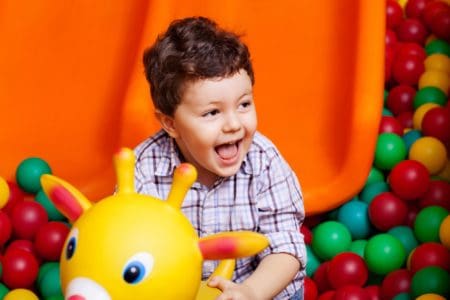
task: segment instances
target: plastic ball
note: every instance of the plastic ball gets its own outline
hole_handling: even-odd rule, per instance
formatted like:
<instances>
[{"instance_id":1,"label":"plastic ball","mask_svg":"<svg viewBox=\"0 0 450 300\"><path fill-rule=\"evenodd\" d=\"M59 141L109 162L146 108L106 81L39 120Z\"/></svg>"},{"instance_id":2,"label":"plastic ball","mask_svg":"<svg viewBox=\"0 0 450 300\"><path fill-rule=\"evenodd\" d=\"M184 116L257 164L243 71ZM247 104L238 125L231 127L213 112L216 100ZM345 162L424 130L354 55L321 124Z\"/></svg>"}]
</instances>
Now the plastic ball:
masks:
<instances>
[{"instance_id":1,"label":"plastic ball","mask_svg":"<svg viewBox=\"0 0 450 300\"><path fill-rule=\"evenodd\" d=\"M416 130L414 129L405 133L402 138L406 147L407 151L409 152L411 146L415 141L421 137L422 137L422 134L420 130Z\"/></svg>"},{"instance_id":2,"label":"plastic ball","mask_svg":"<svg viewBox=\"0 0 450 300\"><path fill-rule=\"evenodd\" d=\"M40 158L35 157L31 157L26 159L21 162L17 168L16 173L16 181L23 190L30 193L37 193L41 188L40 179L41 175L46 174L51 174L51 169L47 162Z\"/></svg>"},{"instance_id":3,"label":"plastic ball","mask_svg":"<svg viewBox=\"0 0 450 300\"><path fill-rule=\"evenodd\" d=\"M450 45L446 42L440 39L437 39L432 41L425 46L425 50L428 56L429 55L436 54L436 53L443 54L447 56L450 56Z\"/></svg>"},{"instance_id":4,"label":"plastic ball","mask_svg":"<svg viewBox=\"0 0 450 300\"><path fill-rule=\"evenodd\" d=\"M336 292L337 291L331 290L329 291L327 291L319 295L320 296L316 299L319 300L334 300L335 298L334 299Z\"/></svg>"},{"instance_id":5,"label":"plastic ball","mask_svg":"<svg viewBox=\"0 0 450 300\"><path fill-rule=\"evenodd\" d=\"M431 266L432 267L427 267L420 270L413 275L411 285L411 293L413 297L417 297L424 294L431 293L437 294L446 297L450 296L450 284L449 286L450 278L449 273L439 267Z\"/></svg>"},{"instance_id":6,"label":"plastic ball","mask_svg":"<svg viewBox=\"0 0 450 300\"><path fill-rule=\"evenodd\" d=\"M435 14L430 23L429 26L434 35L435 35L439 38L445 40L450 40L450 8L439 11Z\"/></svg>"},{"instance_id":7,"label":"plastic ball","mask_svg":"<svg viewBox=\"0 0 450 300\"><path fill-rule=\"evenodd\" d=\"M385 177L383 173L383 172L372 166L366 181L365 186L375 182L383 182L385 181Z\"/></svg>"},{"instance_id":8,"label":"plastic ball","mask_svg":"<svg viewBox=\"0 0 450 300\"><path fill-rule=\"evenodd\" d=\"M400 24L403 19L403 10L399 3L397 1L393 0L387 0L386 5L386 24L388 28L394 29Z\"/></svg>"},{"instance_id":9,"label":"plastic ball","mask_svg":"<svg viewBox=\"0 0 450 300\"><path fill-rule=\"evenodd\" d=\"M427 27L431 28L431 26L433 19L435 19L437 14L443 10L448 10L448 4L447 4L443 1L428 1L424 8L421 18Z\"/></svg>"},{"instance_id":10,"label":"plastic ball","mask_svg":"<svg viewBox=\"0 0 450 300\"><path fill-rule=\"evenodd\" d=\"M397 27L396 32L399 40L403 42L412 42L424 45L428 34L427 30L420 20L411 18L408 18L403 20Z\"/></svg>"},{"instance_id":11,"label":"plastic ball","mask_svg":"<svg viewBox=\"0 0 450 300\"><path fill-rule=\"evenodd\" d=\"M396 165L391 171L389 175L388 180L390 186L393 192L403 200L415 200L425 194L428 189L430 180L429 179L429 174L427 168L421 163L417 161L413 160L404 160Z\"/></svg>"},{"instance_id":12,"label":"plastic ball","mask_svg":"<svg viewBox=\"0 0 450 300\"><path fill-rule=\"evenodd\" d=\"M422 122L422 131L424 135L434 137L440 140L441 142L446 143L450 141L450 109L438 106L440 107L435 107L429 110L424 116Z\"/></svg>"},{"instance_id":13,"label":"plastic ball","mask_svg":"<svg viewBox=\"0 0 450 300\"><path fill-rule=\"evenodd\" d=\"M445 300L445 298L439 295L431 293L427 293L427 294L420 295L420 296L415 299L417 300Z\"/></svg>"},{"instance_id":14,"label":"plastic ball","mask_svg":"<svg viewBox=\"0 0 450 300\"><path fill-rule=\"evenodd\" d=\"M401 294L397 294L394 298L391 299L394 300L412 300L412 299L409 294L410 293L399 293Z\"/></svg>"},{"instance_id":15,"label":"plastic ball","mask_svg":"<svg viewBox=\"0 0 450 300\"><path fill-rule=\"evenodd\" d=\"M397 135L401 136L403 135L403 131L404 129L397 119L392 116L382 116L381 122L380 122L378 134L388 132L397 134Z\"/></svg>"},{"instance_id":16,"label":"plastic ball","mask_svg":"<svg viewBox=\"0 0 450 300\"><path fill-rule=\"evenodd\" d=\"M10 215L12 211L12 210L16 204L23 201L25 197L25 194L16 183L7 181L9 182L7 182L9 189L9 197L5 206L1 209L5 212Z\"/></svg>"},{"instance_id":17,"label":"plastic ball","mask_svg":"<svg viewBox=\"0 0 450 300\"><path fill-rule=\"evenodd\" d=\"M369 285L365 287L364 288L368 297L367 299L370 300L379 300L381 299L380 292L381 294L380 287L377 285Z\"/></svg>"},{"instance_id":18,"label":"plastic ball","mask_svg":"<svg viewBox=\"0 0 450 300\"><path fill-rule=\"evenodd\" d=\"M413 103L414 109L418 109L421 106L428 103L434 103L443 106L446 104L447 100L446 94L443 91L436 87L432 86L428 86L420 89L416 92Z\"/></svg>"},{"instance_id":19,"label":"plastic ball","mask_svg":"<svg viewBox=\"0 0 450 300\"><path fill-rule=\"evenodd\" d=\"M428 170L431 175L439 173L445 166L447 162L447 154L446 149L443 143L439 140L433 137L423 137L416 140L411 146L409 153L409 159L418 161L424 165Z\"/></svg>"},{"instance_id":20,"label":"plastic ball","mask_svg":"<svg viewBox=\"0 0 450 300\"><path fill-rule=\"evenodd\" d=\"M334 295L334 300L345 300L349 299L356 300L365 300L369 297L364 289L364 288L354 285L347 285L341 287L337 289Z\"/></svg>"},{"instance_id":21,"label":"plastic ball","mask_svg":"<svg viewBox=\"0 0 450 300\"><path fill-rule=\"evenodd\" d=\"M58 296L63 293L62 292L60 280L60 271L58 263L53 263L51 264L47 264L47 267L44 273L41 276L41 271L39 270L38 280L37 281L39 290L41 295L47 299L48 298Z\"/></svg>"},{"instance_id":22,"label":"plastic ball","mask_svg":"<svg viewBox=\"0 0 450 300\"><path fill-rule=\"evenodd\" d=\"M448 76L449 75L445 72L433 70L427 70L420 76L418 84L419 89L421 89L427 87L435 87L439 89L445 94L447 95L448 93L449 86L450 82Z\"/></svg>"},{"instance_id":23,"label":"plastic ball","mask_svg":"<svg viewBox=\"0 0 450 300\"><path fill-rule=\"evenodd\" d=\"M368 184L366 184L360 193L360 199L366 203L369 204L372 202L374 197L381 193L389 191L389 185L384 181L377 181L379 182L375 182Z\"/></svg>"},{"instance_id":24,"label":"plastic ball","mask_svg":"<svg viewBox=\"0 0 450 300\"><path fill-rule=\"evenodd\" d=\"M413 115L413 125L414 129L419 130L423 129L422 128L422 122L425 115L428 111L434 108L439 107L439 105L435 103L426 103L424 104L423 104L419 107L416 110Z\"/></svg>"},{"instance_id":25,"label":"plastic ball","mask_svg":"<svg viewBox=\"0 0 450 300\"><path fill-rule=\"evenodd\" d=\"M419 241L423 243L428 242L439 242L439 232L442 221L448 216L449 212L445 209L439 206L429 206L422 209L417 215L414 224L414 231L415 235Z\"/></svg>"},{"instance_id":26,"label":"plastic ball","mask_svg":"<svg viewBox=\"0 0 450 300\"><path fill-rule=\"evenodd\" d=\"M402 226L397 226L390 229L387 233L392 235L398 239L402 244L403 245L407 255L414 249L418 246L418 242L411 227L407 226L404 226L400 225Z\"/></svg>"},{"instance_id":27,"label":"plastic ball","mask_svg":"<svg viewBox=\"0 0 450 300\"><path fill-rule=\"evenodd\" d=\"M450 216L448 216L444 218L444 219L441 223L439 230L439 237L442 244L443 245L449 250L450 250Z\"/></svg>"},{"instance_id":28,"label":"plastic ball","mask_svg":"<svg viewBox=\"0 0 450 300\"><path fill-rule=\"evenodd\" d=\"M392 88L389 93L386 104L389 109L396 115L400 114L402 112L409 111L413 111L413 102L416 92L414 88L408 85L398 85Z\"/></svg>"},{"instance_id":29,"label":"plastic ball","mask_svg":"<svg viewBox=\"0 0 450 300\"><path fill-rule=\"evenodd\" d=\"M411 274L408 270L404 269L399 269L391 272L386 275L382 282L381 287L381 295L383 299L391 299L400 293L409 292L412 278Z\"/></svg>"},{"instance_id":30,"label":"plastic ball","mask_svg":"<svg viewBox=\"0 0 450 300\"><path fill-rule=\"evenodd\" d=\"M416 273L417 271L426 267L433 266L441 267L448 272L450 269L450 254L447 248L443 245L439 243L435 242L428 242L420 245L415 249L411 256L410 260L410 264L409 268L412 273Z\"/></svg>"},{"instance_id":31,"label":"plastic ball","mask_svg":"<svg viewBox=\"0 0 450 300\"><path fill-rule=\"evenodd\" d=\"M4 300L39 300L39 299L31 290L19 288L20 289L15 289L10 291L3 299Z\"/></svg>"},{"instance_id":32,"label":"plastic ball","mask_svg":"<svg viewBox=\"0 0 450 300\"><path fill-rule=\"evenodd\" d=\"M5 212L1 211L0 212L0 250L4 244L10 239L12 232L12 225L9 217Z\"/></svg>"},{"instance_id":33,"label":"plastic ball","mask_svg":"<svg viewBox=\"0 0 450 300\"><path fill-rule=\"evenodd\" d=\"M312 248L319 258L324 260L328 260L340 253L344 252L348 249L351 242L351 235L348 229L342 224L338 222L334 221L326 221L316 226L313 232Z\"/></svg>"},{"instance_id":34,"label":"plastic ball","mask_svg":"<svg viewBox=\"0 0 450 300\"><path fill-rule=\"evenodd\" d=\"M387 231L393 227L398 226L404 224L407 215L408 209L407 204L391 192L385 192L376 196L370 204L368 208L368 212L369 218L372 224L378 229L382 231Z\"/></svg>"},{"instance_id":35,"label":"plastic ball","mask_svg":"<svg viewBox=\"0 0 450 300\"><path fill-rule=\"evenodd\" d=\"M306 251L308 264L306 266L306 274L311 277L316 271L320 264L321 263L319 259L315 254L311 247L312 246L306 245Z\"/></svg>"},{"instance_id":36,"label":"plastic ball","mask_svg":"<svg viewBox=\"0 0 450 300\"><path fill-rule=\"evenodd\" d=\"M4 180L1 176L0 178L0 209L4 207L7 203L10 195L9 188L9 187L6 180Z\"/></svg>"},{"instance_id":37,"label":"plastic ball","mask_svg":"<svg viewBox=\"0 0 450 300\"><path fill-rule=\"evenodd\" d=\"M376 167L382 170L389 170L406 157L406 148L401 137L395 134L391 133L383 133L378 136L376 144L374 163Z\"/></svg>"},{"instance_id":38,"label":"plastic ball","mask_svg":"<svg viewBox=\"0 0 450 300\"><path fill-rule=\"evenodd\" d=\"M386 234L378 234L371 237L365 247L364 258L369 270L374 273L380 275L385 275L400 268L404 264L406 257L406 253L403 246L399 240L389 234L385 233Z\"/></svg>"},{"instance_id":39,"label":"plastic ball","mask_svg":"<svg viewBox=\"0 0 450 300\"><path fill-rule=\"evenodd\" d=\"M419 200L418 205L421 209L427 206L435 205L443 207L450 211L450 183L443 180L431 180L427 191Z\"/></svg>"},{"instance_id":40,"label":"plastic ball","mask_svg":"<svg viewBox=\"0 0 450 300\"><path fill-rule=\"evenodd\" d=\"M409 55L416 56L423 60L425 60L427 56L425 50L422 45L412 42L401 42L396 45L396 56L411 56Z\"/></svg>"},{"instance_id":41,"label":"plastic ball","mask_svg":"<svg viewBox=\"0 0 450 300\"><path fill-rule=\"evenodd\" d=\"M331 284L328 280L327 272L330 261L326 261L319 265L319 266L313 276L313 280L314 280L317 286L319 293L324 293L324 292L332 289Z\"/></svg>"},{"instance_id":42,"label":"plastic ball","mask_svg":"<svg viewBox=\"0 0 450 300\"><path fill-rule=\"evenodd\" d=\"M307 245L311 244L312 238L312 233L310 229L305 225L302 225L300 229L300 231L303 235L304 237L304 241Z\"/></svg>"},{"instance_id":43,"label":"plastic ball","mask_svg":"<svg viewBox=\"0 0 450 300\"><path fill-rule=\"evenodd\" d=\"M356 285L362 287L366 282L368 278L368 270L366 265L363 259L358 255L354 253L349 252L345 252L337 255L331 259L328 268L327 274L328 280L335 289L348 285Z\"/></svg>"},{"instance_id":44,"label":"plastic ball","mask_svg":"<svg viewBox=\"0 0 450 300\"><path fill-rule=\"evenodd\" d=\"M4 299L4 296L10 291L4 284L0 282L0 299Z\"/></svg>"},{"instance_id":45,"label":"plastic ball","mask_svg":"<svg viewBox=\"0 0 450 300\"><path fill-rule=\"evenodd\" d=\"M403 57L397 57L393 60L392 67L392 75L396 82L400 84L413 85L417 84L419 79L421 75L425 70L424 63L423 59L416 56L405 56Z\"/></svg>"},{"instance_id":46,"label":"plastic ball","mask_svg":"<svg viewBox=\"0 0 450 300\"><path fill-rule=\"evenodd\" d=\"M31 287L37 277L39 266L37 261L33 254L28 251L23 250L19 249L13 249L5 253L3 261L3 274L2 278L5 285L12 289L17 288L26 288Z\"/></svg>"},{"instance_id":47,"label":"plastic ball","mask_svg":"<svg viewBox=\"0 0 450 300\"><path fill-rule=\"evenodd\" d=\"M368 205L366 202L355 200L346 203L339 208L337 220L342 224L346 226L350 232L353 239L359 239L366 238L369 234L371 229L370 222L368 216Z\"/></svg>"},{"instance_id":48,"label":"plastic ball","mask_svg":"<svg viewBox=\"0 0 450 300\"><path fill-rule=\"evenodd\" d=\"M32 240L39 229L39 227L48 222L47 214L44 208L38 203L34 201L24 201L17 204L12 212L11 219L15 236L22 239L28 239Z\"/></svg>"},{"instance_id":49,"label":"plastic ball","mask_svg":"<svg viewBox=\"0 0 450 300\"><path fill-rule=\"evenodd\" d=\"M405 7L405 15L410 18L420 18L424 11L426 4L429 0L410 0L406 2Z\"/></svg>"},{"instance_id":50,"label":"plastic ball","mask_svg":"<svg viewBox=\"0 0 450 300\"><path fill-rule=\"evenodd\" d=\"M447 55L437 53L429 56L425 59L424 63L425 65L425 69L428 70L440 71L446 73L448 74L446 75L450 75L450 59Z\"/></svg>"},{"instance_id":51,"label":"plastic ball","mask_svg":"<svg viewBox=\"0 0 450 300\"><path fill-rule=\"evenodd\" d=\"M439 179L446 180L448 182L450 182L450 160L448 159L445 165L442 170L437 173L436 176L438 176ZM449 146L448 146L447 147L449 150L450 148Z\"/></svg>"},{"instance_id":52,"label":"plastic ball","mask_svg":"<svg viewBox=\"0 0 450 300\"><path fill-rule=\"evenodd\" d=\"M407 129L412 129L413 127L413 112L411 111L406 111L401 113L400 113L396 118L403 128L405 128L404 133L405 131L406 133Z\"/></svg>"},{"instance_id":53,"label":"plastic ball","mask_svg":"<svg viewBox=\"0 0 450 300\"><path fill-rule=\"evenodd\" d=\"M70 230L68 226L60 222L52 221L42 225L37 232L35 238L35 247L38 254L44 259L48 261L58 261L60 257L63 246L66 238Z\"/></svg>"},{"instance_id":54,"label":"plastic ball","mask_svg":"<svg viewBox=\"0 0 450 300\"><path fill-rule=\"evenodd\" d=\"M26 251L30 253L37 258L37 254L32 241L28 240L19 239L15 239L9 243L7 249L6 247L5 253L15 250L21 250Z\"/></svg>"},{"instance_id":55,"label":"plastic ball","mask_svg":"<svg viewBox=\"0 0 450 300\"><path fill-rule=\"evenodd\" d=\"M350 245L348 252L351 252L356 254L363 258L364 257L364 253L367 242L367 240L354 240Z\"/></svg>"}]
</instances>

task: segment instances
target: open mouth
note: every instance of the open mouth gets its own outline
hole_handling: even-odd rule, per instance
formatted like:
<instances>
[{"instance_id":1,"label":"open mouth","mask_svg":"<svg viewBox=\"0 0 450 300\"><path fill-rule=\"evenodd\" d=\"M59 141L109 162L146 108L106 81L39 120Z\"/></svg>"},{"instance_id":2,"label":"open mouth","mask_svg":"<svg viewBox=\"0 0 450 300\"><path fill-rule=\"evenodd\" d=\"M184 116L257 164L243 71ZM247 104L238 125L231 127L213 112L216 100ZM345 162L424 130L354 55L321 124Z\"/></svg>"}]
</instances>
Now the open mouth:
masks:
<instances>
[{"instance_id":1,"label":"open mouth","mask_svg":"<svg viewBox=\"0 0 450 300\"><path fill-rule=\"evenodd\" d=\"M215 147L215 150L219 157L224 160L228 160L232 159L238 155L240 146L241 140L240 140L232 142L223 144L222 144Z\"/></svg>"}]
</instances>

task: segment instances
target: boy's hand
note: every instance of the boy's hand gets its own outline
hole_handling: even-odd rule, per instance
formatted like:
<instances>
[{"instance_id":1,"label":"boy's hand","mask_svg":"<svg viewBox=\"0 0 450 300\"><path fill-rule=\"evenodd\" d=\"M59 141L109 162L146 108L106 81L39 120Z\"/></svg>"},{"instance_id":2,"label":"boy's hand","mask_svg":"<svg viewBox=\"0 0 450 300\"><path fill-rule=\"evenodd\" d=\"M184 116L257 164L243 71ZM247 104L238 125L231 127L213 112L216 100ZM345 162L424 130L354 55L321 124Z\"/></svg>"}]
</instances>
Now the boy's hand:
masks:
<instances>
[{"instance_id":1,"label":"boy's hand","mask_svg":"<svg viewBox=\"0 0 450 300\"><path fill-rule=\"evenodd\" d=\"M257 298L254 292L250 287L243 284L237 284L229 280L223 278L219 276L215 276L208 281L208 286L220 289L223 293L215 300L253 300Z\"/></svg>"}]
</instances>

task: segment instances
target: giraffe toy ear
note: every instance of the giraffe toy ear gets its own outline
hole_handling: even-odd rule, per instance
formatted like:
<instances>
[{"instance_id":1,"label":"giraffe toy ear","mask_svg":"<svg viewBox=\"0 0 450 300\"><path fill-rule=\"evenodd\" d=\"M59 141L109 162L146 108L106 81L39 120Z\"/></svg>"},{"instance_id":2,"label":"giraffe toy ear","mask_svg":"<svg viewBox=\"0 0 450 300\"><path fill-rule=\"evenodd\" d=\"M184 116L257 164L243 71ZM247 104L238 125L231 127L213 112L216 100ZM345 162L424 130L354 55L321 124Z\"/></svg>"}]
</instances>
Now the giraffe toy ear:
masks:
<instances>
[{"instance_id":1,"label":"giraffe toy ear","mask_svg":"<svg viewBox=\"0 0 450 300\"><path fill-rule=\"evenodd\" d=\"M238 231L236 232L225 232L216 234L206 237L200 238L199 243L199 247L203 257L206 260L219 260L233 258L239 258L254 255L261 251L269 245L268 239L263 235L255 232L247 231Z\"/></svg>"},{"instance_id":2,"label":"giraffe toy ear","mask_svg":"<svg viewBox=\"0 0 450 300\"><path fill-rule=\"evenodd\" d=\"M79 191L74 187L68 183L52 175L45 174L40 177L42 187L44 192L47 196L61 213L68 218L70 222L74 222L81 214L92 206L91 202Z\"/></svg>"}]
</instances>

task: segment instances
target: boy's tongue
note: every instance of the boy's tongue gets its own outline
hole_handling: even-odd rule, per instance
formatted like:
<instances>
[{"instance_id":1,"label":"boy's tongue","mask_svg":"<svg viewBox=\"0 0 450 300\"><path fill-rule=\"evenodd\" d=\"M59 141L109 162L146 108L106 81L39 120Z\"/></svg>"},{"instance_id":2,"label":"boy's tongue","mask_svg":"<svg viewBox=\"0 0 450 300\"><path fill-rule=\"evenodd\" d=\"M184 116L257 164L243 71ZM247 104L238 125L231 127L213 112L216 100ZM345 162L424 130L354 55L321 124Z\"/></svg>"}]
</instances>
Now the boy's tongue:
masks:
<instances>
[{"instance_id":1,"label":"boy's tongue","mask_svg":"<svg viewBox=\"0 0 450 300\"><path fill-rule=\"evenodd\" d=\"M238 149L236 144L225 144L216 147L216 151L218 154L222 159L229 159L233 157L237 154Z\"/></svg>"}]
</instances>

